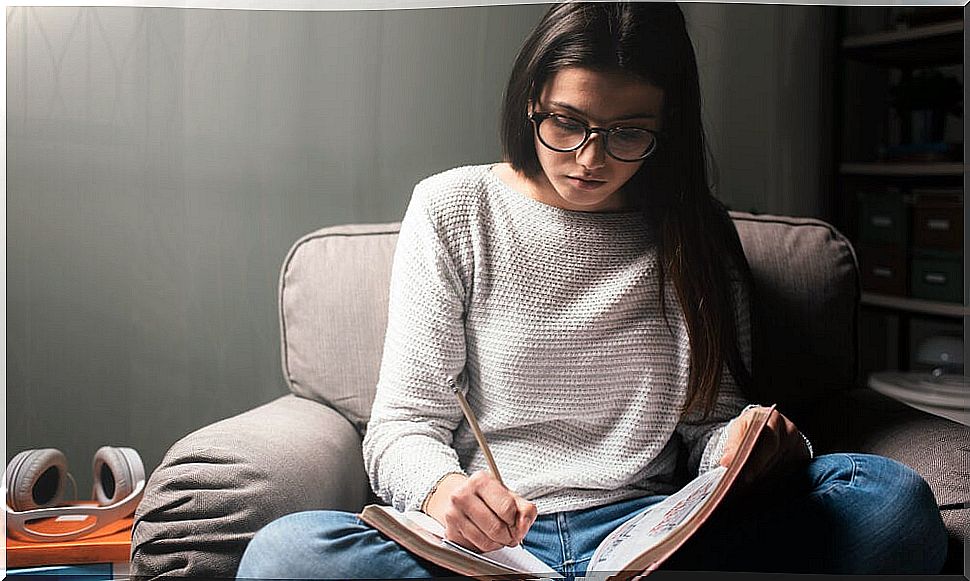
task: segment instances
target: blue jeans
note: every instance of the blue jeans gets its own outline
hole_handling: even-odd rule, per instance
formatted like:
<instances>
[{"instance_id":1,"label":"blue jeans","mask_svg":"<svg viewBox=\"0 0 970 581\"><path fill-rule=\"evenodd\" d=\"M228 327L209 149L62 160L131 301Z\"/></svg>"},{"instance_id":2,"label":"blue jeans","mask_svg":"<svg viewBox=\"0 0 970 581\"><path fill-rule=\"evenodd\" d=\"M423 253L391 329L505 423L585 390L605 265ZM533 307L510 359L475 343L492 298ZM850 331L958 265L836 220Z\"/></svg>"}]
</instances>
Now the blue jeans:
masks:
<instances>
[{"instance_id":1,"label":"blue jeans","mask_svg":"<svg viewBox=\"0 0 970 581\"><path fill-rule=\"evenodd\" d=\"M925 481L907 466L881 456L842 453L820 456L771 483L769 491L747 494L724 505L660 569L813 573L939 573L945 559L947 537L934 496ZM289 578L388 579L454 577L452 573L411 555L351 514L337 511L309 511L287 515L269 524L257 533L243 555L236 579ZM522 546L568 578L582 577L594 549L611 530L643 508L665 497L648 496L588 509L540 515L526 536Z\"/></svg>"}]
</instances>

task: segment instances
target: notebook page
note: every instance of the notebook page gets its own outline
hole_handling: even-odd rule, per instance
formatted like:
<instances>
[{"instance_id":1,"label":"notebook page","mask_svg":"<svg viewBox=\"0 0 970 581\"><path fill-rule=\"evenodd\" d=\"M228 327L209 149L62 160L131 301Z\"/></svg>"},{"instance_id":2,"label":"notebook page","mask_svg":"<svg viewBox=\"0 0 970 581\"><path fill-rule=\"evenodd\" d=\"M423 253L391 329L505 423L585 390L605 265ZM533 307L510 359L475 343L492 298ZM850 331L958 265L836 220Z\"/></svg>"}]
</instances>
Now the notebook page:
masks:
<instances>
[{"instance_id":1,"label":"notebook page","mask_svg":"<svg viewBox=\"0 0 970 581\"><path fill-rule=\"evenodd\" d=\"M680 490L661 502L652 505L623 523L603 540L593 555L588 566L588 571L617 571L647 549L660 542L698 510L706 499L709 498L727 471L727 467L720 466L700 475ZM623 542L632 538L633 542Z\"/></svg>"},{"instance_id":2,"label":"notebook page","mask_svg":"<svg viewBox=\"0 0 970 581\"><path fill-rule=\"evenodd\" d=\"M444 527L435 519L420 511L409 511L403 514L408 519L443 539L443 543L455 549L465 553L490 562L512 568L524 572L542 574L544 578L563 578L560 574L523 548L521 545L514 547L503 547L497 550L483 553L474 552L448 540L444 540Z\"/></svg>"}]
</instances>

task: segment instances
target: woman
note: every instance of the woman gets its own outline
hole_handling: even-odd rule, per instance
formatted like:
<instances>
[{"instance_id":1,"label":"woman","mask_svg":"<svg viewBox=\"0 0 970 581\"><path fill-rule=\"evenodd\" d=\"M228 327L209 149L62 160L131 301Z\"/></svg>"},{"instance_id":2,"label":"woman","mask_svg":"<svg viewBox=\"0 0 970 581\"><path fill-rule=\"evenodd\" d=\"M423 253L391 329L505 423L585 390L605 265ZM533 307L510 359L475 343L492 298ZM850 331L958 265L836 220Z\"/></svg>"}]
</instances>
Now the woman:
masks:
<instances>
[{"instance_id":1,"label":"woman","mask_svg":"<svg viewBox=\"0 0 970 581\"><path fill-rule=\"evenodd\" d=\"M364 442L364 459L375 493L401 510L421 509L443 524L449 539L482 552L518 543L567 577L583 575L592 550L613 527L682 485L682 465L692 474L730 461L750 412L744 393L749 383L750 350L747 265L733 224L708 187L696 62L682 15L676 4L555 4L534 30L516 60L506 93L502 122L505 163L458 168L423 180L416 188L402 224L393 267L387 335L373 413ZM751 461L749 475L762 490L753 503L722 510L669 562L670 567L809 572L936 572L942 566L946 535L928 485L910 469L882 457L842 453L813 459L810 444L787 418L775 411ZM315 511L286 516L258 532L242 560L239 577L402 578L449 574L416 558L345 512ZM448 384L456 376L477 415L506 485L492 476Z\"/></svg>"}]
</instances>

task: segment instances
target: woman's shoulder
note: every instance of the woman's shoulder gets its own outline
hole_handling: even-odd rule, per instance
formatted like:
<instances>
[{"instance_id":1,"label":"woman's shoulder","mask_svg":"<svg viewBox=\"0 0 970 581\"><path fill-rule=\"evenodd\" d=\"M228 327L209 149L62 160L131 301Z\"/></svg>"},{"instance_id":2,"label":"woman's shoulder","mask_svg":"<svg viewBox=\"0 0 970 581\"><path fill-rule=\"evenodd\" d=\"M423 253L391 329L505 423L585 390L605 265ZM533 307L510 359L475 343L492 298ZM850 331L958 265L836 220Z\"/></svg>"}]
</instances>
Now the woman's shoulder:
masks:
<instances>
[{"instance_id":1,"label":"woman's shoulder","mask_svg":"<svg viewBox=\"0 0 970 581\"><path fill-rule=\"evenodd\" d=\"M431 228L442 241L450 248L469 244L477 232L481 231L484 225L492 223L493 217L489 202L488 190L491 186L490 165L469 165L450 169L422 179L415 187L407 212Z\"/></svg>"},{"instance_id":2,"label":"woman's shoulder","mask_svg":"<svg viewBox=\"0 0 970 581\"><path fill-rule=\"evenodd\" d=\"M488 174L491 165L467 165L446 170L423 179L415 186L413 197L434 213L441 212L451 212L465 208L477 206L481 203L488 186Z\"/></svg>"}]
</instances>

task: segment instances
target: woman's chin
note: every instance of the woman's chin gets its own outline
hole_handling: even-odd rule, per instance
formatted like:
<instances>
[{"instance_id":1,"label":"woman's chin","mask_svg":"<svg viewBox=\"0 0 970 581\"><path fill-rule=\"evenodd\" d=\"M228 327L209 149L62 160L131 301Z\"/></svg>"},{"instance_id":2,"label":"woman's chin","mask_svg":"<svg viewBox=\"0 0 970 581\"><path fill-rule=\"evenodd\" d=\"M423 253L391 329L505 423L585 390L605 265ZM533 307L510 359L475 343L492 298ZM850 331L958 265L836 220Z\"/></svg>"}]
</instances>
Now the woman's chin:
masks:
<instances>
[{"instance_id":1,"label":"woman's chin","mask_svg":"<svg viewBox=\"0 0 970 581\"><path fill-rule=\"evenodd\" d=\"M570 191L565 191L560 193L560 197L566 205L566 209L591 212L615 210L621 207L622 205L614 193L604 193L595 191L591 192L582 190L570 189Z\"/></svg>"}]
</instances>

